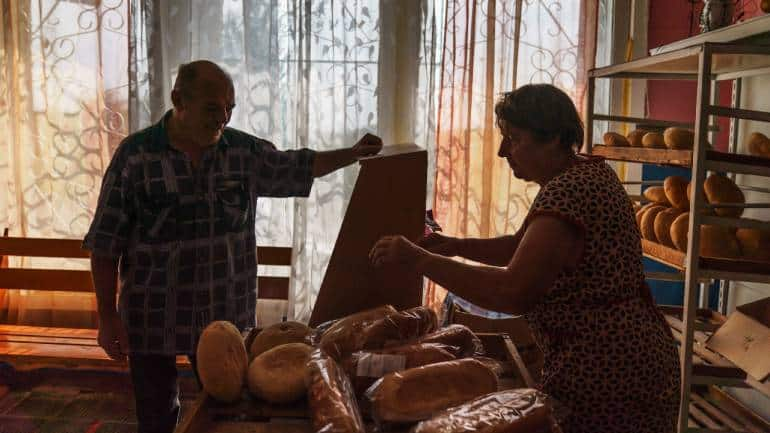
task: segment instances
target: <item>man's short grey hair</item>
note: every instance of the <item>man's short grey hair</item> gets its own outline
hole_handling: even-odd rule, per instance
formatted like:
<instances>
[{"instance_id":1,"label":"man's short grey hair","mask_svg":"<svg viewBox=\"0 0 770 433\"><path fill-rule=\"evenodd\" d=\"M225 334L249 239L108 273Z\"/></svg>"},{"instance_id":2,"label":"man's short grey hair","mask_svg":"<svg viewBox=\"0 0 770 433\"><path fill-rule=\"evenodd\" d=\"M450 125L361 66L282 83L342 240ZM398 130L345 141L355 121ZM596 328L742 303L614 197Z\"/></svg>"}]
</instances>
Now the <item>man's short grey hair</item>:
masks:
<instances>
[{"instance_id":1,"label":"man's short grey hair","mask_svg":"<svg viewBox=\"0 0 770 433\"><path fill-rule=\"evenodd\" d=\"M191 97L195 88L200 84L196 82L200 73L204 68L218 73L233 86L232 77L216 63L206 60L198 60L179 65L177 76L174 85L174 89L187 98Z\"/></svg>"}]
</instances>

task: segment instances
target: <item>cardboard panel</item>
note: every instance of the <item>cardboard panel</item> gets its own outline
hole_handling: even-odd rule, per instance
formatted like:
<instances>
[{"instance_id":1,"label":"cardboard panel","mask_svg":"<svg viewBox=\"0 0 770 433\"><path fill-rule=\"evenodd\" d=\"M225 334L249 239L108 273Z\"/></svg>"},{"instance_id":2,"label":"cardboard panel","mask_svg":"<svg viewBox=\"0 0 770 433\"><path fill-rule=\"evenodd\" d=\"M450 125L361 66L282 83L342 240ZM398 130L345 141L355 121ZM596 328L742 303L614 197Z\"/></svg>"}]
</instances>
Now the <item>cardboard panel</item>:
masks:
<instances>
[{"instance_id":1,"label":"cardboard panel","mask_svg":"<svg viewBox=\"0 0 770 433\"><path fill-rule=\"evenodd\" d=\"M708 347L724 356L757 380L762 381L770 375L770 329L767 325L770 321L770 297L762 300L740 307L728 317L727 321L714 333L707 343Z\"/></svg>"}]
</instances>

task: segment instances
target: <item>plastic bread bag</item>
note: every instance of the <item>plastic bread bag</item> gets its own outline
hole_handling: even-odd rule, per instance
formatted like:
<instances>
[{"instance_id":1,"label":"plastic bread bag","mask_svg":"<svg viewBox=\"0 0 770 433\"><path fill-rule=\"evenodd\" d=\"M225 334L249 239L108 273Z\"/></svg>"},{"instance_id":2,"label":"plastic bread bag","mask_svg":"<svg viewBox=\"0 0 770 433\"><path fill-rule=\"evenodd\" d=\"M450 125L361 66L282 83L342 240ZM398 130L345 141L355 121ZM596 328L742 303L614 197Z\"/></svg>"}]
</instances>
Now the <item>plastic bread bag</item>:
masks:
<instances>
[{"instance_id":1,"label":"plastic bread bag","mask_svg":"<svg viewBox=\"0 0 770 433\"><path fill-rule=\"evenodd\" d=\"M453 352L457 352L456 348L437 343L413 343L404 345L369 351L357 351L343 361L342 365L352 383L356 396L363 396L364 392L378 379L386 374L426 365L455 359Z\"/></svg>"},{"instance_id":2,"label":"plastic bread bag","mask_svg":"<svg viewBox=\"0 0 770 433\"><path fill-rule=\"evenodd\" d=\"M480 396L497 391L498 381L494 372L477 360L468 358L431 364L385 375L369 388L365 394L372 417L378 424L415 422L430 418L433 414L466 402Z\"/></svg>"},{"instance_id":3,"label":"plastic bread bag","mask_svg":"<svg viewBox=\"0 0 770 433\"><path fill-rule=\"evenodd\" d=\"M461 358L477 356L483 356L485 353L482 342L470 329L463 325L455 324L443 328L435 332L420 337L416 342L425 343L439 343L459 348L455 355L457 358Z\"/></svg>"},{"instance_id":4,"label":"plastic bread bag","mask_svg":"<svg viewBox=\"0 0 770 433\"><path fill-rule=\"evenodd\" d=\"M379 349L392 346L399 346L417 339L437 329L437 318L435 312L428 307L418 306L382 318L367 325L359 336L361 341L359 347L361 349Z\"/></svg>"},{"instance_id":5,"label":"plastic bread bag","mask_svg":"<svg viewBox=\"0 0 770 433\"><path fill-rule=\"evenodd\" d=\"M390 314L396 314L397 310L389 304L358 312L341 318L328 321L317 326L311 338L311 344L315 346L319 345L324 337L328 340L332 340L342 338L349 334L361 329L364 325L372 321L377 320Z\"/></svg>"},{"instance_id":6,"label":"plastic bread bag","mask_svg":"<svg viewBox=\"0 0 770 433\"><path fill-rule=\"evenodd\" d=\"M361 350L381 349L389 345L400 345L409 340L414 340L435 329L437 321L435 313L427 307L416 307L411 309L384 315L377 319L364 322L359 322L354 326L341 326L334 329L330 328L321 338L319 346L323 351L337 360L341 361L355 352Z\"/></svg>"},{"instance_id":7,"label":"plastic bread bag","mask_svg":"<svg viewBox=\"0 0 770 433\"><path fill-rule=\"evenodd\" d=\"M412 429L410 433L459 433L471 431L478 433L547 433L552 431L551 405L546 395L534 389L522 388L496 392L485 395L437 414L428 420L420 422Z\"/></svg>"},{"instance_id":8,"label":"plastic bread bag","mask_svg":"<svg viewBox=\"0 0 770 433\"><path fill-rule=\"evenodd\" d=\"M355 396L348 379L336 361L316 348L311 355L306 378L309 411L315 433L365 433L364 426Z\"/></svg>"}]
</instances>

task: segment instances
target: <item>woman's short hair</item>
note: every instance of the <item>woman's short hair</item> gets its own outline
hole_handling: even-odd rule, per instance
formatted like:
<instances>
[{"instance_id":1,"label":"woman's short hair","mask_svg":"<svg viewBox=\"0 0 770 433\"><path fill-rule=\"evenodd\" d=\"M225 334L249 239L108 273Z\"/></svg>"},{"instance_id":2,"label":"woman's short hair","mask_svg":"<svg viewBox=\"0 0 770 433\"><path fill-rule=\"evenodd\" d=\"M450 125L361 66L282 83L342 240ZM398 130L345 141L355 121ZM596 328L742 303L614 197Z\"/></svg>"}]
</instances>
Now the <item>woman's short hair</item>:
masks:
<instances>
[{"instance_id":1,"label":"woman's short hair","mask_svg":"<svg viewBox=\"0 0 770 433\"><path fill-rule=\"evenodd\" d=\"M545 84L528 84L509 92L503 93L495 106L495 111L497 124L501 129L506 125L530 131L538 142L544 142L559 136L559 141L566 149L574 152L582 147L584 130L583 124L573 102L567 94L553 85Z\"/></svg>"}]
</instances>

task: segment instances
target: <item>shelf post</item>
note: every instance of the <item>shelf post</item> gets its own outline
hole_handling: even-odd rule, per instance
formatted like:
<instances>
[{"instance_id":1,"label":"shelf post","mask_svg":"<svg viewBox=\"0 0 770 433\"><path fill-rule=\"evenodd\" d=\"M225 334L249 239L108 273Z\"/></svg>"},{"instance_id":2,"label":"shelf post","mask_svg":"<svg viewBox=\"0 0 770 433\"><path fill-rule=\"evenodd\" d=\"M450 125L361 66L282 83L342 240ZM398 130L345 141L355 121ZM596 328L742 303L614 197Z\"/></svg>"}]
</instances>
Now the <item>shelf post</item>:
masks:
<instances>
[{"instance_id":1,"label":"shelf post","mask_svg":"<svg viewBox=\"0 0 770 433\"><path fill-rule=\"evenodd\" d=\"M692 382L692 364L694 331L697 296L699 287L699 263L701 212L704 206L702 194L705 175L705 161L707 137L707 130L710 120L706 107L710 104L711 88L711 78L712 48L710 44L704 44L699 54L698 82L697 87L695 130L695 144L692 162L692 179L693 191L690 206L690 215L688 231L688 245L686 258L685 285L683 316L683 339L680 352L681 376L681 382L682 386L679 419L679 433L685 433L688 429L690 390Z\"/></svg>"},{"instance_id":2,"label":"shelf post","mask_svg":"<svg viewBox=\"0 0 770 433\"><path fill-rule=\"evenodd\" d=\"M584 140L582 152L588 154L592 154L593 140L594 116L595 88L595 79L593 76L589 75L587 83L587 93L585 111L585 121Z\"/></svg>"}]
</instances>

